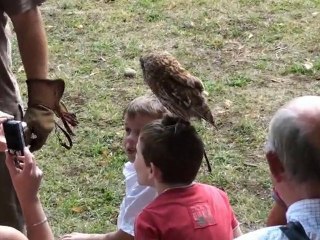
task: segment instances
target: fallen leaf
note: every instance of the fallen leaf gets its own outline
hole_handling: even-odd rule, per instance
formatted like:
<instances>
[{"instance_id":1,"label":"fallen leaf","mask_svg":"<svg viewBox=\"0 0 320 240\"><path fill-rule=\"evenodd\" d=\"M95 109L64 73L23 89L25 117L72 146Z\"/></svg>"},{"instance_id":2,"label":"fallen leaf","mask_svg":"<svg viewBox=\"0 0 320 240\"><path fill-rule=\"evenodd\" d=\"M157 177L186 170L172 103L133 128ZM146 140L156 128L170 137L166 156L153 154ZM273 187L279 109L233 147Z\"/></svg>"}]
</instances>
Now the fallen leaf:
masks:
<instances>
[{"instance_id":1,"label":"fallen leaf","mask_svg":"<svg viewBox=\"0 0 320 240\"><path fill-rule=\"evenodd\" d=\"M82 207L73 207L71 210L73 211L71 212L80 213L84 212L84 208Z\"/></svg>"}]
</instances>

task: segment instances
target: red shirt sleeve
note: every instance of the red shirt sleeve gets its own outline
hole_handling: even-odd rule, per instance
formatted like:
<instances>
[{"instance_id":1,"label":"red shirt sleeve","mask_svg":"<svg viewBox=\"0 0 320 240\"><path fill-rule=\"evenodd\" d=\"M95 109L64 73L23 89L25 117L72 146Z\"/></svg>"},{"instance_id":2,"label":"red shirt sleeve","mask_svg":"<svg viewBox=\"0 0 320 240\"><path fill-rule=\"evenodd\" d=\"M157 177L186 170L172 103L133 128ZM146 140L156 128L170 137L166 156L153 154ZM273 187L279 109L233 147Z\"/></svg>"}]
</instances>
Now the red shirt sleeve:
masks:
<instances>
[{"instance_id":1,"label":"red shirt sleeve","mask_svg":"<svg viewBox=\"0 0 320 240\"><path fill-rule=\"evenodd\" d=\"M237 220L231 205L228 197L226 193L222 191L221 192L224 199L225 203L227 206L230 212L231 216L231 225L232 229L235 229L239 224L238 220Z\"/></svg>"},{"instance_id":2,"label":"red shirt sleeve","mask_svg":"<svg viewBox=\"0 0 320 240\"><path fill-rule=\"evenodd\" d=\"M135 224L135 229L134 234L135 240L157 240L159 239L158 232L157 228L155 227L156 225L152 223L152 220L151 213L149 213L145 208L138 216L136 219Z\"/></svg>"}]
</instances>

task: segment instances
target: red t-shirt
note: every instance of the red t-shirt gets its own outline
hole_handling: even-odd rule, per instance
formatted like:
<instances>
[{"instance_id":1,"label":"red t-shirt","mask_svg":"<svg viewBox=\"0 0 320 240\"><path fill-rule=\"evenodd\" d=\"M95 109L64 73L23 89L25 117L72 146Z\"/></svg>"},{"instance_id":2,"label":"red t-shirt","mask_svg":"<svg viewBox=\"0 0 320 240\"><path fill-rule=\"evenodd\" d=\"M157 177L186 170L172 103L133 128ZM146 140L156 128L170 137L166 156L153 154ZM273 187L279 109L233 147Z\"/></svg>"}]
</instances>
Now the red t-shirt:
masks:
<instances>
[{"instance_id":1,"label":"red t-shirt","mask_svg":"<svg viewBox=\"0 0 320 240\"><path fill-rule=\"evenodd\" d=\"M215 187L203 184L196 183L188 187L182 188L176 188L170 189L162 193L141 212L138 216L135 223L135 239L140 240L212 240L228 240L233 239L233 229L239 225L231 207L226 193Z\"/></svg>"}]
</instances>

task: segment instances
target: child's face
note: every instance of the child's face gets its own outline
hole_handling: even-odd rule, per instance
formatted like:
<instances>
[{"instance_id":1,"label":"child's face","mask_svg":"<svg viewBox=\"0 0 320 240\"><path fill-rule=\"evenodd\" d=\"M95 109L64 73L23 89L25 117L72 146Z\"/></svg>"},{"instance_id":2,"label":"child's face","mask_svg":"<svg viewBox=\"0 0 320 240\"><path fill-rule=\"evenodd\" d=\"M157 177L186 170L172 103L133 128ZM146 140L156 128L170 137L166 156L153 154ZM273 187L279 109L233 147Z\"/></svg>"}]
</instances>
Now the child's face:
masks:
<instances>
[{"instance_id":1,"label":"child's face","mask_svg":"<svg viewBox=\"0 0 320 240\"><path fill-rule=\"evenodd\" d=\"M137 151L134 163L134 166L137 173L137 180L140 185L153 186L152 181L152 175L151 166L147 166L145 163L145 161L141 151L141 144L140 139L137 144Z\"/></svg>"},{"instance_id":2,"label":"child's face","mask_svg":"<svg viewBox=\"0 0 320 240\"><path fill-rule=\"evenodd\" d=\"M138 114L134 117L130 118L127 116L125 116L124 122L125 130L125 134L123 142L125 151L130 162L134 162L136 153L136 144L137 144L140 131L144 126L152 121L158 119L149 115Z\"/></svg>"}]
</instances>

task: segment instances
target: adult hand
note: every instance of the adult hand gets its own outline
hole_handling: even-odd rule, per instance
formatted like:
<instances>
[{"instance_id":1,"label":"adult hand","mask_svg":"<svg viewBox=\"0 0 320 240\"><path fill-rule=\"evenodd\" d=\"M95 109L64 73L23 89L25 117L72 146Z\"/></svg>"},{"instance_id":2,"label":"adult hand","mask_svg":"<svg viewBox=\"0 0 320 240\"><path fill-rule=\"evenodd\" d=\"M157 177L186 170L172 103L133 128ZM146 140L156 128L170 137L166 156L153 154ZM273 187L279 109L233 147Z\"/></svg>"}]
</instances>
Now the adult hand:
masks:
<instances>
[{"instance_id":1,"label":"adult hand","mask_svg":"<svg viewBox=\"0 0 320 240\"><path fill-rule=\"evenodd\" d=\"M45 143L49 135L53 129L55 124L54 118L54 114L52 110L43 106L31 106L33 107L28 107L28 108L24 117L24 121L27 123L27 128L25 132L25 136L26 144L30 145L30 149L32 152L40 149ZM32 134L34 134L36 138L32 138Z\"/></svg>"},{"instance_id":2,"label":"adult hand","mask_svg":"<svg viewBox=\"0 0 320 240\"><path fill-rule=\"evenodd\" d=\"M37 79L27 80L28 94L28 107L23 120L27 123L27 131L25 132L25 136L26 144L30 146L30 151L32 152L40 149L45 143L50 133L53 129L55 125L54 112L58 105L64 91L64 83L62 80L58 81L43 79L44 80ZM35 135L35 138L32 138L32 135Z\"/></svg>"},{"instance_id":3,"label":"adult hand","mask_svg":"<svg viewBox=\"0 0 320 240\"><path fill-rule=\"evenodd\" d=\"M9 119L12 119L13 117L13 116L8 114L1 111L0 112L0 152L4 152L7 148L6 141L3 130L3 126L2 123Z\"/></svg>"},{"instance_id":4,"label":"adult hand","mask_svg":"<svg viewBox=\"0 0 320 240\"><path fill-rule=\"evenodd\" d=\"M25 132L26 145L30 145L30 151L32 152L41 148L45 143L50 133L56 125L54 115L55 115L61 119L64 125L65 129L63 132L67 135L71 146L72 142L70 137L73 133L69 125L74 126L78 124L75 114L69 113L63 103L60 101L63 95L65 87L65 82L61 79L52 80L44 79L27 79L28 93L28 108L24 117L24 121L27 123L28 131Z\"/></svg>"},{"instance_id":5,"label":"adult hand","mask_svg":"<svg viewBox=\"0 0 320 240\"><path fill-rule=\"evenodd\" d=\"M43 175L41 170L37 166L33 156L26 146L24 149L24 156L17 156L10 154L6 151L6 164L10 174L14 188L15 188L20 203L24 205L38 200L37 196L41 181Z\"/></svg>"}]
</instances>

